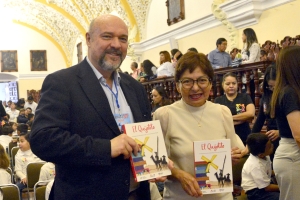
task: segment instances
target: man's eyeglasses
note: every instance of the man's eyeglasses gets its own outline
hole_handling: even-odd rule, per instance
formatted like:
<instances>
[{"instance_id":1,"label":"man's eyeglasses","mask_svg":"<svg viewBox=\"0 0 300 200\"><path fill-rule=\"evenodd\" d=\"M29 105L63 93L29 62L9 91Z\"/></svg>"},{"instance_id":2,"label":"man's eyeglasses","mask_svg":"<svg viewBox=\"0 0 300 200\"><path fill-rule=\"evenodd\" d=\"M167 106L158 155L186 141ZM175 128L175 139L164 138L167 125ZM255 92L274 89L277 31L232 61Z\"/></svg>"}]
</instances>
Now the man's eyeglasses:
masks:
<instances>
[{"instance_id":1,"label":"man's eyeglasses","mask_svg":"<svg viewBox=\"0 0 300 200\"><path fill-rule=\"evenodd\" d=\"M182 84L183 88L187 89L191 89L193 87L195 82L196 82L198 86L202 89L204 89L208 87L211 81L212 80L206 77L199 77L198 79L194 80L189 78L185 78L181 80L178 81Z\"/></svg>"}]
</instances>

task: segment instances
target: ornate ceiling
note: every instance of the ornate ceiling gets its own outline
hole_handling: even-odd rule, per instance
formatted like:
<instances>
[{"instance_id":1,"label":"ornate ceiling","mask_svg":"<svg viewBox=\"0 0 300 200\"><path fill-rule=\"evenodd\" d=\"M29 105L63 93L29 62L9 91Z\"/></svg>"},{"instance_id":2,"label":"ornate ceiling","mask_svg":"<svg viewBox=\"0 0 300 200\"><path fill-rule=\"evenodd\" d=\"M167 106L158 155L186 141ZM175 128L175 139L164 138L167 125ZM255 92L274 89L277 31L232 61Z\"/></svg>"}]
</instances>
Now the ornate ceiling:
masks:
<instances>
[{"instance_id":1,"label":"ornate ceiling","mask_svg":"<svg viewBox=\"0 0 300 200\"><path fill-rule=\"evenodd\" d=\"M36 31L42 34L54 43L59 49L64 56L67 64L69 67L71 65L74 47L78 38L83 39L90 22L94 18L102 14L114 13L123 19L128 26L130 31L129 42L139 42L143 37L143 33L145 28L146 12L151 1L152 0L0 0L0 7L7 10L11 13L14 13L13 20L15 23L23 25Z\"/></svg>"}]
</instances>

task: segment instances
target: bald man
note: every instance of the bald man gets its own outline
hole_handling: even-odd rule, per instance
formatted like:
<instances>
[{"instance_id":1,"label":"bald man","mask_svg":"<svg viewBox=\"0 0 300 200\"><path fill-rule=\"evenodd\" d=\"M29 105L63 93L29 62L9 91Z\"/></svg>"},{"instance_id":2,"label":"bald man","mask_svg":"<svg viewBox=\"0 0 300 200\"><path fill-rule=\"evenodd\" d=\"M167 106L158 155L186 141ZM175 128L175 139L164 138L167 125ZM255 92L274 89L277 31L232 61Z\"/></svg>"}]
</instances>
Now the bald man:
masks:
<instances>
[{"instance_id":1,"label":"bald man","mask_svg":"<svg viewBox=\"0 0 300 200\"><path fill-rule=\"evenodd\" d=\"M135 183L131 171L129 158L132 152L136 154L138 150L137 142L120 132L121 124L147 121L151 120L150 105L143 86L135 80L131 76L116 72L127 54L128 42L128 29L125 23L118 17L111 15L102 15L91 22L89 30L86 34L86 41L88 48L88 56L79 64L48 75L43 83L40 101L38 105L30 139L32 151L43 160L55 163L56 167L56 175L49 199L66 200L88 200L93 199L102 200L114 199L118 200L137 199L145 200L150 199L149 186L148 182Z\"/></svg>"}]
</instances>

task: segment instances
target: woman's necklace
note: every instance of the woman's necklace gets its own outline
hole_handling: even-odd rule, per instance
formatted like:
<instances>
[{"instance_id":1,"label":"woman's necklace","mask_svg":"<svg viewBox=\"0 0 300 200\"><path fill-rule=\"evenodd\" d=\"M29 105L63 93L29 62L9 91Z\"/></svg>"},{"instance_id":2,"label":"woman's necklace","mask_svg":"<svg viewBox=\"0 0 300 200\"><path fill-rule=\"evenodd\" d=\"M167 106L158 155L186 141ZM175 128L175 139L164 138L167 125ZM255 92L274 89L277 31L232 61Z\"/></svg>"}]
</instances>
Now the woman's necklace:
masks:
<instances>
[{"instance_id":1,"label":"woman's necklace","mask_svg":"<svg viewBox=\"0 0 300 200\"><path fill-rule=\"evenodd\" d=\"M186 107L186 108L191 115L198 124L198 127L201 127L201 122L205 107L206 107L206 104L202 105L204 106L201 114L199 122L197 119L192 113L189 109L185 102L184 103Z\"/></svg>"}]
</instances>

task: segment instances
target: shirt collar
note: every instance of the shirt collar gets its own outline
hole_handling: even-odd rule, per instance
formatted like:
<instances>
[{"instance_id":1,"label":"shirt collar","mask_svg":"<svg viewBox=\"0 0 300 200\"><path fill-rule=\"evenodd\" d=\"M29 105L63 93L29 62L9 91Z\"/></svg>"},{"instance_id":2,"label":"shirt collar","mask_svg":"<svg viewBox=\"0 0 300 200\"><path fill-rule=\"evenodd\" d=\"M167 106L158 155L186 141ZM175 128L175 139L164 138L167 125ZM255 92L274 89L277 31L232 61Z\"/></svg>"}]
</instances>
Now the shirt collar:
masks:
<instances>
[{"instance_id":1,"label":"shirt collar","mask_svg":"<svg viewBox=\"0 0 300 200\"><path fill-rule=\"evenodd\" d=\"M32 154L32 152L30 148L29 150L25 151L21 151L21 155L23 156L27 155L27 156Z\"/></svg>"},{"instance_id":2,"label":"shirt collar","mask_svg":"<svg viewBox=\"0 0 300 200\"><path fill-rule=\"evenodd\" d=\"M87 55L86 58L86 59L88 63L92 69L95 74L97 78L100 82L100 83L104 85L106 84L106 80L103 76L93 65L89 59ZM118 72L116 71L114 71L114 80L116 84L117 82L117 85L120 85L120 82L121 78Z\"/></svg>"}]
</instances>

